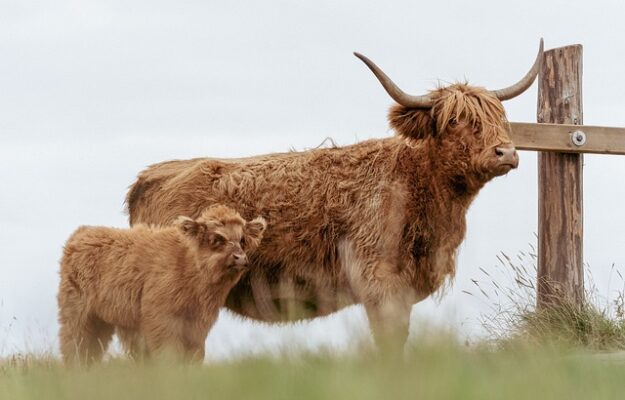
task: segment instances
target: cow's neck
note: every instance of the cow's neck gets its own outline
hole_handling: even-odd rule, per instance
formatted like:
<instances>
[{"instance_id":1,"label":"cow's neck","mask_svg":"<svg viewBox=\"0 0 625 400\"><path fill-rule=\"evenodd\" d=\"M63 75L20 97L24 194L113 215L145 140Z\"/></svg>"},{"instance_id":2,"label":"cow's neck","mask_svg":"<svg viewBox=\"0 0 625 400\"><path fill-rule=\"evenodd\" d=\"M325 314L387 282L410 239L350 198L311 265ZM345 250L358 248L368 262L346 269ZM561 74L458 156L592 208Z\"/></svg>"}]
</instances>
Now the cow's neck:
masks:
<instances>
[{"instance_id":1,"label":"cow's neck","mask_svg":"<svg viewBox=\"0 0 625 400\"><path fill-rule=\"evenodd\" d=\"M435 146L427 144L415 147L405 146L398 152L398 169L407 183L413 198L414 207L409 211L410 222L421 225L417 231L428 232L429 240L436 242L443 239L437 236L449 237L450 234L459 243L464 236L465 224L465 215L469 206L483 185L479 180L463 175L462 167L456 166L448 160L442 160Z\"/></svg>"},{"instance_id":2,"label":"cow's neck","mask_svg":"<svg viewBox=\"0 0 625 400\"><path fill-rule=\"evenodd\" d=\"M426 143L426 145L413 147L406 145L402 147L398 154L397 168L399 173L403 175L410 186L411 191L429 196L427 198L440 200L434 206L438 204L445 209L447 204L456 203L463 206L468 206L485 183L476 176L469 176L462 165L456 165L448 159L441 159L440 153L434 143ZM418 196L422 201L423 197Z\"/></svg>"}]
</instances>

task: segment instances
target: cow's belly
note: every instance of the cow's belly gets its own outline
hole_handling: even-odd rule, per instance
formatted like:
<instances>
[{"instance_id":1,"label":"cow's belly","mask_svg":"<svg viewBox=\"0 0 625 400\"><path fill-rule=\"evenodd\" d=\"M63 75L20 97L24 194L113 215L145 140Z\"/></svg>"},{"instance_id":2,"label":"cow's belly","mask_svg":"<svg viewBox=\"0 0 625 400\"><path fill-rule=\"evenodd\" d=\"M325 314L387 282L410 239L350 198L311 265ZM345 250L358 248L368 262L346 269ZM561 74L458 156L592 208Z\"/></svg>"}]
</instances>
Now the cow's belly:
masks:
<instances>
[{"instance_id":1,"label":"cow's belly","mask_svg":"<svg viewBox=\"0 0 625 400\"><path fill-rule=\"evenodd\" d=\"M250 274L242 279L231 291L226 301L226 308L242 316L264 322L285 322L302 320L325 316L340 310L357 302L350 289L341 285L319 286L312 282L306 281L300 277L295 280L285 279L279 282L273 282L267 279L258 279Z\"/></svg>"}]
</instances>

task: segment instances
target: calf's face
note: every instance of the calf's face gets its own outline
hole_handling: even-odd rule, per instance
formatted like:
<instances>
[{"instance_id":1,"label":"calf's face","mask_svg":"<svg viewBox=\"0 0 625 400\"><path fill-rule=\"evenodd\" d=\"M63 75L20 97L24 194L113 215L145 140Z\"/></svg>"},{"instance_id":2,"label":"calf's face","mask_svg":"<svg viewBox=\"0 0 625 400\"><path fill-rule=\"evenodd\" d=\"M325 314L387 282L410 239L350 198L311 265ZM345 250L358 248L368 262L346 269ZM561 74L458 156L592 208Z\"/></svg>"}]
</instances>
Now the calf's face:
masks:
<instances>
[{"instance_id":1,"label":"calf's face","mask_svg":"<svg viewBox=\"0 0 625 400\"><path fill-rule=\"evenodd\" d=\"M208 209L196 220L186 217L179 217L177 224L184 234L188 236L195 245L199 256L206 264L210 264L222 269L222 272L232 272L244 270L247 265L248 261L246 252L253 251L259 244L266 226L265 219L257 218L252 221L246 221L233 210L224 206L215 206Z\"/></svg>"}]
</instances>

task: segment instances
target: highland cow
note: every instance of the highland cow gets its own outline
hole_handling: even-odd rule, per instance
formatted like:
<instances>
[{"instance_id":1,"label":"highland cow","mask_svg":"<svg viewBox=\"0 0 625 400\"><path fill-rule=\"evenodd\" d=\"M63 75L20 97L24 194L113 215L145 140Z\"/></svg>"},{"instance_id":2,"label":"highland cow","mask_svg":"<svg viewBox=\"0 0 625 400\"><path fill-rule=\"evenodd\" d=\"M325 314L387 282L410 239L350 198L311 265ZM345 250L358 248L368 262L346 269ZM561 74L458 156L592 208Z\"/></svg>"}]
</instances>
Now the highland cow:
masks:
<instances>
[{"instance_id":1,"label":"highland cow","mask_svg":"<svg viewBox=\"0 0 625 400\"><path fill-rule=\"evenodd\" d=\"M396 86L378 67L365 57L357 54L375 74L391 97L397 102L390 110L389 121L396 133L394 137L364 141L350 146L326 148L237 159L219 159L203 158L163 162L151 166L139 174L126 199L131 224L142 223L170 223L179 214L197 215L207 203L219 202L238 208L244 217L259 214L270 220L262 245L250 259L250 269L228 295L226 306L238 314L262 321L279 321L322 316L356 303L364 304L376 341L386 338L403 345L408 333L409 317L412 305L437 291L455 273L457 249L465 235L467 209L480 190L488 181L517 167L518 156L508 134L509 126L501 101L518 96L532 84L541 65L543 41L532 69L520 81L508 88L492 91L466 84L456 84L439 88L421 96L408 95Z\"/></svg>"},{"instance_id":2,"label":"highland cow","mask_svg":"<svg viewBox=\"0 0 625 400\"><path fill-rule=\"evenodd\" d=\"M204 356L204 345L208 332L215 322L228 293L247 268L246 252L252 251L259 245L266 223L261 217L247 223L236 211L218 204L204 210L196 220L181 216L170 227L155 227L138 224L130 229L84 226L77 229L67 242L61 262L61 282L58 296L61 352L66 362L88 363L100 360L116 330L123 346L134 359L141 359L156 354L165 354L186 360L201 361Z\"/></svg>"}]
</instances>

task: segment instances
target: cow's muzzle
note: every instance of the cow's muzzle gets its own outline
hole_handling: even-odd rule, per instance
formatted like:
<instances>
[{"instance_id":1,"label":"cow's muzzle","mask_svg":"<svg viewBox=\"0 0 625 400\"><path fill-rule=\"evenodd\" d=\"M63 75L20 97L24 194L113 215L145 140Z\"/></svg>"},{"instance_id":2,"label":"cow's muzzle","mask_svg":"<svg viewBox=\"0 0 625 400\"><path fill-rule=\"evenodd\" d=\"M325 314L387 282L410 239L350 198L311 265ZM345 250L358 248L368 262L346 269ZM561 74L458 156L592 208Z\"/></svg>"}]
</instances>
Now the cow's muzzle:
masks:
<instances>
[{"instance_id":1,"label":"cow's muzzle","mask_svg":"<svg viewBox=\"0 0 625 400\"><path fill-rule=\"evenodd\" d=\"M514 169L518 167L519 161L518 153L513 145L509 144L505 145L502 145L495 148L495 152L497 157L498 165L502 167L508 167L508 169Z\"/></svg>"}]
</instances>

